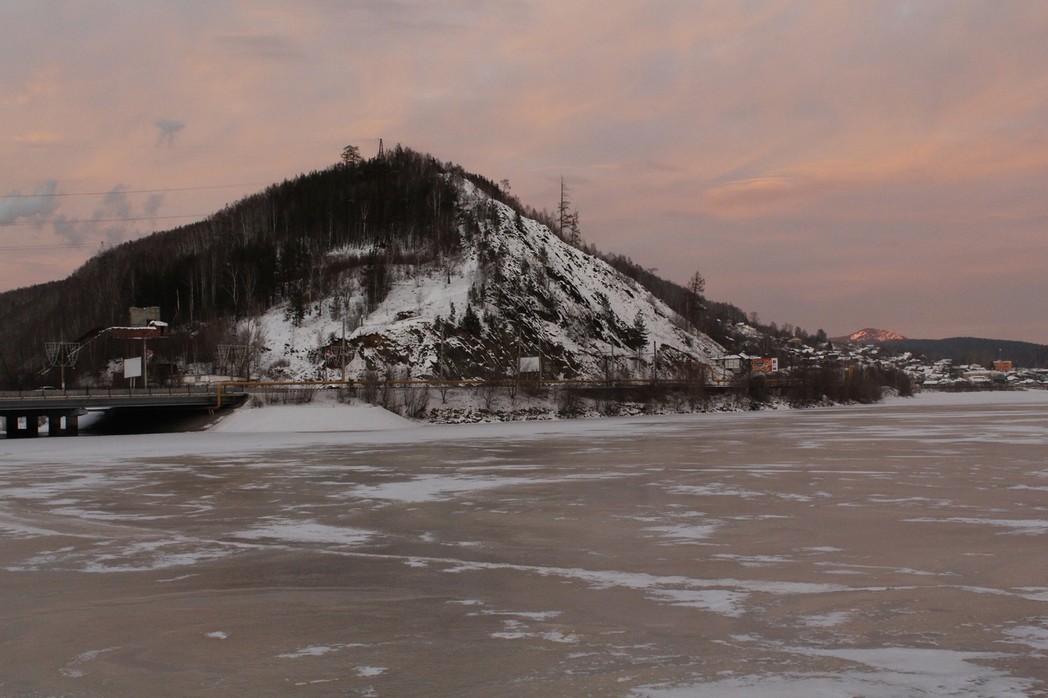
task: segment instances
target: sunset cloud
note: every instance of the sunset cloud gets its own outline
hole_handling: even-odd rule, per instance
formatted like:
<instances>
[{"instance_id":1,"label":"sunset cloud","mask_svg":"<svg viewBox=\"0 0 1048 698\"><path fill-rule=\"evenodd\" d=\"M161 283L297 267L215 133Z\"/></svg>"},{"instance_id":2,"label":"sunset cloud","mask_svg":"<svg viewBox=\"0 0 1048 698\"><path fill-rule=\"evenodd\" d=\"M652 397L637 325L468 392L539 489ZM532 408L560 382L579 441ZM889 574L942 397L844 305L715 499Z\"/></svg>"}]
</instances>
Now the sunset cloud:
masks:
<instances>
[{"instance_id":1,"label":"sunset cloud","mask_svg":"<svg viewBox=\"0 0 1048 698\"><path fill-rule=\"evenodd\" d=\"M497 180L507 177L519 198L535 207L553 209L561 175L570 183L586 241L622 254L681 283L701 268L712 298L732 301L767 318L839 334L879 322L912 337L991 331L1048 343L1048 323L1032 326L1004 309L1010 294L1048 300L1048 281L1028 261L1048 258L1045 193L1048 167L1048 6L1041 3L768 0L758 3L690 3L667 0L375 1L347 3L222 2L130 5L105 1L86 6L15 2L0 10L10 35L0 48L3 64L0 150L9 166L0 177L0 192L33 191L41 181L57 180L59 193L151 189L282 179L334 163L348 142L373 155L380 138L424 150ZM59 198L45 217L11 219L89 221L33 231L42 243L133 237L152 231L151 222L128 222L119 231L91 219L115 203L102 196ZM206 214L251 191L164 192L166 215ZM41 281L24 253L0 255L0 277L8 287ZM145 197L128 195L133 217L149 218ZM0 247L25 227L0 228ZM0 212L22 205L0 197Z\"/></svg>"},{"instance_id":2,"label":"sunset cloud","mask_svg":"<svg viewBox=\"0 0 1048 698\"><path fill-rule=\"evenodd\" d=\"M57 185L57 181L51 180L36 188L32 194L23 194L18 189L0 196L0 225L9 225L19 221L27 221L41 223L43 218L53 212L57 206L55 196Z\"/></svg>"}]
</instances>

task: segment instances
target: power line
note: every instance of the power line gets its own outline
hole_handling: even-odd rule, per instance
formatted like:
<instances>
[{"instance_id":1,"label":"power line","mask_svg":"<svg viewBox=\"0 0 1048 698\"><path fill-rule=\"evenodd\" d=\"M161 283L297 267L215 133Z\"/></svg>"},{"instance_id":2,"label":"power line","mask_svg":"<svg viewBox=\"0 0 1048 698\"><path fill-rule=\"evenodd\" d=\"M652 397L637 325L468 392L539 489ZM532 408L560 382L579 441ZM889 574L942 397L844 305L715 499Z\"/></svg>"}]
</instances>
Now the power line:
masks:
<instances>
[{"instance_id":1,"label":"power line","mask_svg":"<svg viewBox=\"0 0 1048 698\"><path fill-rule=\"evenodd\" d=\"M96 248L99 246L93 243L74 243L72 244L34 245L24 245L0 246L0 250L5 251L20 251L39 250L62 249L70 249L87 248L91 247Z\"/></svg>"},{"instance_id":2,"label":"power line","mask_svg":"<svg viewBox=\"0 0 1048 698\"><path fill-rule=\"evenodd\" d=\"M92 150L215 150L217 146L213 144L192 144L176 143L159 145L142 143L136 144L114 143L93 144L75 141L35 142L0 140L0 147L7 148L45 149L52 148ZM358 138L323 140L285 141L259 141L231 146L227 143L222 143L221 147L228 149L234 147L243 149L258 148L317 146L325 146L342 144L379 141L380 137Z\"/></svg>"},{"instance_id":3,"label":"power line","mask_svg":"<svg viewBox=\"0 0 1048 698\"><path fill-rule=\"evenodd\" d=\"M152 193L164 193L168 192L235 188L249 186L262 186L267 182L247 182L249 183L212 185L205 185L186 187L179 187L152 189L126 190L117 189L109 191L91 192L52 193L12 194L0 194L0 198L42 198L107 195L116 193L123 194Z\"/></svg>"},{"instance_id":4,"label":"power line","mask_svg":"<svg viewBox=\"0 0 1048 698\"><path fill-rule=\"evenodd\" d=\"M152 221L161 220L191 218L204 218L211 214L186 214L182 215L175 215L144 217L85 219L52 220L37 222L20 222L0 223L0 227L14 227L31 226L38 227L45 224L83 224L117 222Z\"/></svg>"}]
</instances>

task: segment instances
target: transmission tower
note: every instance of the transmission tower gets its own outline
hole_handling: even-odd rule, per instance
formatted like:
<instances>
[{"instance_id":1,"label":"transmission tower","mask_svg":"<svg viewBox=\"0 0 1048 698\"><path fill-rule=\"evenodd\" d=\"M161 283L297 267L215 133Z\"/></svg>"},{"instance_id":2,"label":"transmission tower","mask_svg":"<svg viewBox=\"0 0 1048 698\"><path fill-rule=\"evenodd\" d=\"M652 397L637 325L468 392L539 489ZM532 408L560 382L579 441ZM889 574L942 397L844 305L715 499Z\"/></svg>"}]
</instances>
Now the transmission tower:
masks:
<instances>
[{"instance_id":1,"label":"transmission tower","mask_svg":"<svg viewBox=\"0 0 1048 698\"><path fill-rule=\"evenodd\" d=\"M45 350L51 367L60 366L61 378L61 388L64 394L66 389L65 376L65 367L74 368L82 345L76 342L56 341L47 341L45 344Z\"/></svg>"},{"instance_id":2,"label":"transmission tower","mask_svg":"<svg viewBox=\"0 0 1048 698\"><path fill-rule=\"evenodd\" d=\"M230 369L241 370L245 359L248 355L249 349L248 345L240 344L219 344L217 347L217 357L219 365L228 373L233 373Z\"/></svg>"}]
</instances>

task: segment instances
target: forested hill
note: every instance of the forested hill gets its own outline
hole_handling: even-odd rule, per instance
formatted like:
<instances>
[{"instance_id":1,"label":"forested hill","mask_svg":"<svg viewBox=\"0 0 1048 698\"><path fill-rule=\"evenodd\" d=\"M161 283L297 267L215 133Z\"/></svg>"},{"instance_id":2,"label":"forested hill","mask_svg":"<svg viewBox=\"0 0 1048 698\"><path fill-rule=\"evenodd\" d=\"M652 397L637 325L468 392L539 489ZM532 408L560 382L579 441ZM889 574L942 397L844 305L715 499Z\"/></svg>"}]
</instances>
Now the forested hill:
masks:
<instances>
[{"instance_id":1,"label":"forested hill","mask_svg":"<svg viewBox=\"0 0 1048 698\"><path fill-rule=\"evenodd\" d=\"M603 262L555 237L549 216L527 208L490 180L399 145L370 160L357 158L271 186L220 211L205 220L126 243L96 255L66 280L0 293L0 388L34 384L42 364L45 341L80 339L103 327L125 325L130 306L160 306L161 317L177 330L166 348L171 355L205 354L244 331L244 320L279 313L294 327L303 327L311 315L355 328L357 345L376 344L378 312L385 301L387 324L415 319L411 331L420 347L434 335L464 334L459 374L464 374L485 355L479 343L503 347L510 339L495 330L512 326L516 345L544 355L564 372L593 370L592 355L640 350L648 336L681 353L703 361L722 350L696 329L704 299L678 285L667 282L623 258L614 258L617 275ZM422 282L440 277L449 288L455 276L464 286L457 308L451 296L444 306L424 303L423 294L438 294ZM386 297L412 279L414 299L393 308ZM409 351L386 337L386 356L408 361ZM86 358L103 364L112 352L94 347ZM484 322L463 327L467 309ZM330 332L312 342L315 350L330 339ZM374 369L375 354L368 354L366 364ZM273 357L282 347L264 347Z\"/></svg>"},{"instance_id":2,"label":"forested hill","mask_svg":"<svg viewBox=\"0 0 1048 698\"><path fill-rule=\"evenodd\" d=\"M65 312L45 305L43 317L32 318L50 336L73 337L88 326L126 323L127 306L159 305L163 316L173 323L204 321L220 317L253 314L286 297L324 287L323 280L308 278L317 270L310 262L325 251L343 245L380 250L394 258L399 246L430 250L434 256L457 246L454 187L444 178L434 176L444 168L435 160L398 147L383 157L308 174L271 186L222 210L203 221L156 234L101 252L64 281L0 295L0 318L7 322L23 308L24 299L60 293L77 299Z\"/></svg>"}]
</instances>

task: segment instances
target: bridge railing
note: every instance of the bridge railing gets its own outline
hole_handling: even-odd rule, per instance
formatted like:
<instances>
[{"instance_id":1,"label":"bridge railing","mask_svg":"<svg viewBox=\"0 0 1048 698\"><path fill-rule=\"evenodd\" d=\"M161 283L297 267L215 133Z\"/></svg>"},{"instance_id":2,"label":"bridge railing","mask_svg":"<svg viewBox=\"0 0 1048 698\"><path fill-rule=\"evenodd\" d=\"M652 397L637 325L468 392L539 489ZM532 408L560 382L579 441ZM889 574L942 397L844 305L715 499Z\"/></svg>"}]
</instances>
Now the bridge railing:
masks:
<instances>
[{"instance_id":1,"label":"bridge railing","mask_svg":"<svg viewBox=\"0 0 1048 698\"><path fill-rule=\"evenodd\" d=\"M222 390L218 384L204 385L155 386L139 388L105 386L62 390L58 388L49 387L11 391L0 391L0 400L50 400L67 400L71 398L108 398L117 399L127 397L155 396L194 397L218 396L222 391L227 395L238 392L235 387Z\"/></svg>"}]
</instances>

